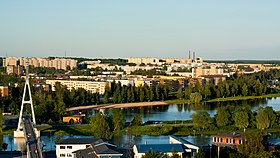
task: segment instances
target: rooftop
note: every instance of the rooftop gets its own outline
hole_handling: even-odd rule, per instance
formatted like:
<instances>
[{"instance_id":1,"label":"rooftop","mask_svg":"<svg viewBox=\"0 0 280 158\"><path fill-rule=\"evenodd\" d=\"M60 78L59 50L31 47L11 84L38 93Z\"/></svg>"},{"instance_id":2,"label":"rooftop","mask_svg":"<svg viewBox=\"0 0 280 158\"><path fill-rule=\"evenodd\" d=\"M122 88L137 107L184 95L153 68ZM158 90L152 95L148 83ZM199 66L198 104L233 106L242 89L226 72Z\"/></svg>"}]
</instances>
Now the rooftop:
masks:
<instances>
[{"instance_id":1,"label":"rooftop","mask_svg":"<svg viewBox=\"0 0 280 158\"><path fill-rule=\"evenodd\" d=\"M175 152L184 152L184 149L182 144L143 144L139 145L136 145L136 147L139 153L154 152L165 152L163 153L171 152L175 150L177 151Z\"/></svg>"},{"instance_id":2,"label":"rooftop","mask_svg":"<svg viewBox=\"0 0 280 158\"><path fill-rule=\"evenodd\" d=\"M68 139L64 139L60 140L57 144L56 142L56 145L71 144L90 144L94 142L102 140L103 142L103 139L97 138L66 138Z\"/></svg>"},{"instance_id":3,"label":"rooftop","mask_svg":"<svg viewBox=\"0 0 280 158\"><path fill-rule=\"evenodd\" d=\"M213 137L217 136L215 137L223 137L236 138L241 138L242 136L242 134L237 132L232 132L230 133L222 133L214 135L213 136Z\"/></svg>"}]
</instances>

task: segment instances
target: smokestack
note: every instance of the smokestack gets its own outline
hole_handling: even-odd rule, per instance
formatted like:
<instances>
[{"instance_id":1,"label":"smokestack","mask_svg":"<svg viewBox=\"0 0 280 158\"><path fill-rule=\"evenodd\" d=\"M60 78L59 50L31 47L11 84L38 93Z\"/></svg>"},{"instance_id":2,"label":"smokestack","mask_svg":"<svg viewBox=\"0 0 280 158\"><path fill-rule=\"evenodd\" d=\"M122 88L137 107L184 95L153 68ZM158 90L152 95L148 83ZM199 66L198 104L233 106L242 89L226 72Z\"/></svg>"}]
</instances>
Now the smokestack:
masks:
<instances>
[{"instance_id":1,"label":"smokestack","mask_svg":"<svg viewBox=\"0 0 280 158\"><path fill-rule=\"evenodd\" d=\"M195 52L193 52L193 61L197 60L196 59L195 56Z\"/></svg>"},{"instance_id":2,"label":"smokestack","mask_svg":"<svg viewBox=\"0 0 280 158\"><path fill-rule=\"evenodd\" d=\"M191 55L189 54L191 54L189 49L189 52L188 59L191 59Z\"/></svg>"}]
</instances>

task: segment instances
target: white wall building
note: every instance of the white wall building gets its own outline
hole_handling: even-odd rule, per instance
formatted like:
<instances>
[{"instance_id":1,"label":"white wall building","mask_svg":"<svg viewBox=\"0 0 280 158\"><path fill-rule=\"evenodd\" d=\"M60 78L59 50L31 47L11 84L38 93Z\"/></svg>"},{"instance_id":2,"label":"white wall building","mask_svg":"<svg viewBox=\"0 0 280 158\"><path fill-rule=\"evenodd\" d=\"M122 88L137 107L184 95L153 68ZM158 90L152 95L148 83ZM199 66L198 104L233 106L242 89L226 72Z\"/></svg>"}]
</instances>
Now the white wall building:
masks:
<instances>
[{"instance_id":1,"label":"white wall building","mask_svg":"<svg viewBox=\"0 0 280 158\"><path fill-rule=\"evenodd\" d=\"M99 139L93 138L67 138L69 139L64 139L57 143L56 146L56 154L57 158L74 158L74 156L72 152L83 149L85 149L91 145L91 143L92 143L98 140Z\"/></svg>"},{"instance_id":2,"label":"white wall building","mask_svg":"<svg viewBox=\"0 0 280 158\"><path fill-rule=\"evenodd\" d=\"M89 81L83 81L65 80L46 80L46 84L50 84L52 88L52 91L55 91L55 85L57 82L61 84L66 86L68 90L72 90L73 88L75 89L82 88L93 93L95 93L104 94L105 92L106 83L107 84L111 85L107 82L103 82Z\"/></svg>"}]
</instances>

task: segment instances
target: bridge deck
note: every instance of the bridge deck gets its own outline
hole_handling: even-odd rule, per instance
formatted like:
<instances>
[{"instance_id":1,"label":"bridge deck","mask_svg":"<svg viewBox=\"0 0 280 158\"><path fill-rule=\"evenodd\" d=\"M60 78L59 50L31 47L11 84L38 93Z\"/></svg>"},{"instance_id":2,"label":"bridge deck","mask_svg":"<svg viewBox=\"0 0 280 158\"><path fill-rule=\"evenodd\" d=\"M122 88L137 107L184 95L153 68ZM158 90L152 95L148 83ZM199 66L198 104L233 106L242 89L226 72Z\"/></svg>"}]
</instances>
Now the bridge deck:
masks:
<instances>
[{"instance_id":1,"label":"bridge deck","mask_svg":"<svg viewBox=\"0 0 280 158\"><path fill-rule=\"evenodd\" d=\"M40 145L39 145L33 125L30 119L25 119L24 122L24 127L23 125L24 133L25 137L27 146L27 157L32 158L42 158L42 154L40 149Z\"/></svg>"}]
</instances>

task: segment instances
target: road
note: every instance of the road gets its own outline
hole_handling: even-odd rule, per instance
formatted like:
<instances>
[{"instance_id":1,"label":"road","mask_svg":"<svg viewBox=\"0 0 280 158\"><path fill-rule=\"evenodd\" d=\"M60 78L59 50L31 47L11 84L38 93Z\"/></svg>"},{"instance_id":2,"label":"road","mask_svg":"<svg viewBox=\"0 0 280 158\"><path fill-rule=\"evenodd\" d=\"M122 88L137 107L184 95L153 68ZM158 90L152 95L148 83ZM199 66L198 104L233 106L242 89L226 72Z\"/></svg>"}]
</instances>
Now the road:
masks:
<instances>
[{"instance_id":1,"label":"road","mask_svg":"<svg viewBox=\"0 0 280 158\"><path fill-rule=\"evenodd\" d=\"M41 158L40 147L39 147L35 132L34 131L32 123L30 119L31 118L25 117L24 122L24 126L25 130L24 130L26 138L27 148L29 149L28 151L30 155L30 158ZM28 153L27 154L28 156Z\"/></svg>"}]
</instances>

